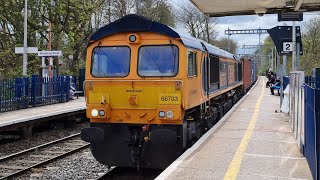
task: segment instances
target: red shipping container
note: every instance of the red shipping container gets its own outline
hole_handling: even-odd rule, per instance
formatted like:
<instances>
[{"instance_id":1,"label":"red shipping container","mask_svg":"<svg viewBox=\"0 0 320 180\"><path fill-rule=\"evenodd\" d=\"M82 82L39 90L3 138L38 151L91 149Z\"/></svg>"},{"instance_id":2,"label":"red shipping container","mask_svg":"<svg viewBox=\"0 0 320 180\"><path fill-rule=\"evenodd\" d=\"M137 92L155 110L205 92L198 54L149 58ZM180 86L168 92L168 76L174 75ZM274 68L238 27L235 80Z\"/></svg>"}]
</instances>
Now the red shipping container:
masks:
<instances>
[{"instance_id":1,"label":"red shipping container","mask_svg":"<svg viewBox=\"0 0 320 180\"><path fill-rule=\"evenodd\" d=\"M247 90L251 85L251 64L250 60L246 59L242 59L243 73L243 84L245 92L246 92L246 88Z\"/></svg>"}]
</instances>

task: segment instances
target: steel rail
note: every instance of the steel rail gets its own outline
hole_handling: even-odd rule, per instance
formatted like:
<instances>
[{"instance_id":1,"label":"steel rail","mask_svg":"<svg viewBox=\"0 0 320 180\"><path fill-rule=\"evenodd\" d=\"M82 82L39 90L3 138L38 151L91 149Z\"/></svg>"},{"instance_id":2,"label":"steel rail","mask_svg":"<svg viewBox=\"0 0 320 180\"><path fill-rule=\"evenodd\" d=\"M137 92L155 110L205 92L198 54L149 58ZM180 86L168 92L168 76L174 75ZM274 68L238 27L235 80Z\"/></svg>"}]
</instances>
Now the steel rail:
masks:
<instances>
[{"instance_id":1,"label":"steel rail","mask_svg":"<svg viewBox=\"0 0 320 180\"><path fill-rule=\"evenodd\" d=\"M0 179L6 179L15 177L24 173L28 171L32 168L38 167L45 164L52 162L52 161L60 159L68 155L72 154L88 147L89 147L90 143L86 143L82 145L71 150L64 152L66 153L56 155L52 155L52 158L47 159L35 164L28 166L25 167L25 168L17 170L16 172L8 173L10 175L5 176L1 176ZM6 161L10 160L10 159L25 155L28 153L35 151L37 151L41 148L49 147L50 145L54 145L61 142L74 138L80 135L80 133L78 133L60 139L43 144L23 151L6 156L0 159L0 163Z\"/></svg>"},{"instance_id":2,"label":"steel rail","mask_svg":"<svg viewBox=\"0 0 320 180\"><path fill-rule=\"evenodd\" d=\"M78 133L71 135L60 139L49 142L41 145L30 148L16 153L11 154L7 156L0 158L0 163L14 157L25 154L34 150L38 150L40 148L47 147L47 146L55 144L65 140L70 139L74 137L78 136L82 133Z\"/></svg>"}]
</instances>

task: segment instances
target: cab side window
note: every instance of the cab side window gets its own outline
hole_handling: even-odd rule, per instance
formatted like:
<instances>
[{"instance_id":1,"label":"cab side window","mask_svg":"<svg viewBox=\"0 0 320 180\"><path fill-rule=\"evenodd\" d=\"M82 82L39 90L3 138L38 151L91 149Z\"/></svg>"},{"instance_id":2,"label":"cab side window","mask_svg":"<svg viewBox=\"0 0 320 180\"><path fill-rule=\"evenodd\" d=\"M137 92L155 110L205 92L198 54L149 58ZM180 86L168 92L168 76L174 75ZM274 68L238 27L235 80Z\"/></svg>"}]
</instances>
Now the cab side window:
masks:
<instances>
[{"instance_id":1,"label":"cab side window","mask_svg":"<svg viewBox=\"0 0 320 180\"><path fill-rule=\"evenodd\" d=\"M196 52L190 51L188 51L188 77L193 77L197 76L197 65L196 56Z\"/></svg>"}]
</instances>

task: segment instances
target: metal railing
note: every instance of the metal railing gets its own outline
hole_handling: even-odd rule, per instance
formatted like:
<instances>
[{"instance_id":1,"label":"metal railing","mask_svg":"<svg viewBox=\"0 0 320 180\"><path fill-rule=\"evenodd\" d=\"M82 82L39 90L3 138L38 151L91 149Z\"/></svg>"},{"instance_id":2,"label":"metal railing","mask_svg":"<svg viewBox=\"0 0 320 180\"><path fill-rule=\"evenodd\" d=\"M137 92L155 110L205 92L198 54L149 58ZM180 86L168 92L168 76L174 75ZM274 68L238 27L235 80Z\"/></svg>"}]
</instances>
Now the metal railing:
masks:
<instances>
[{"instance_id":1,"label":"metal railing","mask_svg":"<svg viewBox=\"0 0 320 180\"><path fill-rule=\"evenodd\" d=\"M65 102L69 101L70 76L61 76L49 78L41 78L34 76L32 76L31 91L31 99L32 105L33 107L52 104Z\"/></svg>"},{"instance_id":2,"label":"metal railing","mask_svg":"<svg viewBox=\"0 0 320 180\"><path fill-rule=\"evenodd\" d=\"M32 107L65 102L69 101L69 93L70 83L72 82L79 87L79 82L76 81L80 78L75 77L65 76L61 76L49 78L48 77L44 78L39 77L36 75L34 75L30 78L24 78L6 79L0 80L0 113L10 111Z\"/></svg>"}]
</instances>

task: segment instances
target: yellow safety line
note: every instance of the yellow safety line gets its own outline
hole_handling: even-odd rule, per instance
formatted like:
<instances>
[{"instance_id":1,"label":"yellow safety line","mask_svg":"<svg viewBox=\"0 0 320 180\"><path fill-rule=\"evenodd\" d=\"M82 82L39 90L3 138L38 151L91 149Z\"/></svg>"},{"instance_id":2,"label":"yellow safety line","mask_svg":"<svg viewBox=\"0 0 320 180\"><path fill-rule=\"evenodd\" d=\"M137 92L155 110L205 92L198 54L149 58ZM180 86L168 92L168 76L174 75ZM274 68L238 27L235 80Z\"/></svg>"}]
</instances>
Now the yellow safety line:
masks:
<instances>
[{"instance_id":1,"label":"yellow safety line","mask_svg":"<svg viewBox=\"0 0 320 180\"><path fill-rule=\"evenodd\" d=\"M243 155L247 148L253 132L257 119L259 111L261 104L262 99L264 94L264 89L266 88L262 88L261 94L256 104L254 112L250 121L250 123L247 129L235 154L224 177L224 180L232 180L236 179L238 173L240 169L241 164L243 157ZM264 80L263 78L263 82L262 87L264 84Z\"/></svg>"}]
</instances>

